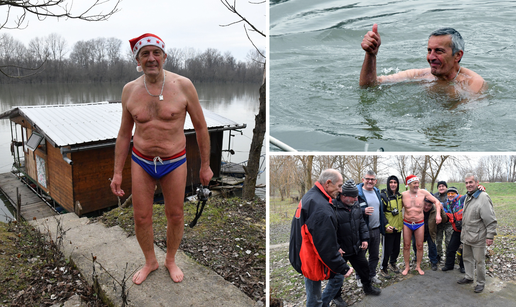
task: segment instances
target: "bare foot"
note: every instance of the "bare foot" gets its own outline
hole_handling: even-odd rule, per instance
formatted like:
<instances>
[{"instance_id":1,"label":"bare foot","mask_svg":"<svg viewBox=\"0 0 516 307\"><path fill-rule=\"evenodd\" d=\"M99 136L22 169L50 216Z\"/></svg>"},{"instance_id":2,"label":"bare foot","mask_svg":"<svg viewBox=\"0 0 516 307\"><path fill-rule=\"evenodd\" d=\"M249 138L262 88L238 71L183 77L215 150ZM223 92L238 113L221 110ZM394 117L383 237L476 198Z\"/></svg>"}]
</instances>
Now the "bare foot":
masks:
<instances>
[{"instance_id":1,"label":"bare foot","mask_svg":"<svg viewBox=\"0 0 516 307\"><path fill-rule=\"evenodd\" d=\"M420 275L424 275L425 274L423 270L419 267L416 268L416 269L419 273Z\"/></svg>"},{"instance_id":2,"label":"bare foot","mask_svg":"<svg viewBox=\"0 0 516 307\"><path fill-rule=\"evenodd\" d=\"M184 277L184 275L181 269L176 265L174 261L168 262L170 263L165 262L165 266L169 271L170 276L174 282L178 283L182 281Z\"/></svg>"},{"instance_id":3,"label":"bare foot","mask_svg":"<svg viewBox=\"0 0 516 307\"><path fill-rule=\"evenodd\" d=\"M144 267L134 274L132 279L133 283L138 285L145 281L148 275L153 271L159 268L159 264L157 263L153 264L149 264L151 265L145 264Z\"/></svg>"},{"instance_id":4,"label":"bare foot","mask_svg":"<svg viewBox=\"0 0 516 307\"><path fill-rule=\"evenodd\" d=\"M403 271L402 270L402 275L406 276L408 274L410 267L408 266L407 265Z\"/></svg>"}]
</instances>

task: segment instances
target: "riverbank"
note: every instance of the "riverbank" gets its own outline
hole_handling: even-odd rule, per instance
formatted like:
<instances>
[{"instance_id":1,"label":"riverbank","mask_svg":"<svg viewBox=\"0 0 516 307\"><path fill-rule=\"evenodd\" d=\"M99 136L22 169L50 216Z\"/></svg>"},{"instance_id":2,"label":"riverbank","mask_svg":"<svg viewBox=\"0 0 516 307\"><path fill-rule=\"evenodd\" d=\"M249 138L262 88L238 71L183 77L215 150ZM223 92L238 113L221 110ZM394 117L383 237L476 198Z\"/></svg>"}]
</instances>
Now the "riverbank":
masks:
<instances>
[{"instance_id":1,"label":"riverbank","mask_svg":"<svg viewBox=\"0 0 516 307\"><path fill-rule=\"evenodd\" d=\"M258 304L265 301L265 203L261 201L248 202L235 198L228 199L210 198L202 215L194 228L185 227L185 234L180 248L190 257L197 262L212 269L243 292ZM44 254L43 250L50 250L50 246L35 248L43 242L47 244L31 225L12 223L0 227L0 290L0 306L32 306L36 305L49 306L56 303L62 303L76 293L81 294L80 298L90 306L105 306L100 300L92 301L98 297L81 277L79 273L65 257L57 253ZM131 208L113 210L96 219L90 219L89 223L96 224L96 221L122 227L125 231L123 237L130 236L134 232ZM155 205L154 215L155 235L156 246L164 247L165 229L163 206ZM192 220L195 212L195 203L185 203L185 224ZM86 288L79 288L80 284ZM71 244L69 241L62 244Z\"/></svg>"}]
</instances>

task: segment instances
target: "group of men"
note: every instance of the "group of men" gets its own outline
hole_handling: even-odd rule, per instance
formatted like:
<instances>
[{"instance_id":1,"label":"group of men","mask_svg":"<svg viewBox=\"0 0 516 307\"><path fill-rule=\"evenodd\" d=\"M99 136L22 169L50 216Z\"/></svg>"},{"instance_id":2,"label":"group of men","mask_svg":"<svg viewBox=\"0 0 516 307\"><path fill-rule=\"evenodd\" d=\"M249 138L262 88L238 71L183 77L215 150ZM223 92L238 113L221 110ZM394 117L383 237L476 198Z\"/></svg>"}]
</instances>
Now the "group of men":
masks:
<instances>
[{"instance_id":1,"label":"group of men","mask_svg":"<svg viewBox=\"0 0 516 307\"><path fill-rule=\"evenodd\" d=\"M423 254L423 242L427 241L432 250L429 254L432 264L432 270L436 270L437 257L436 236L440 224L443 232L449 227L458 234L451 234L446 254L446 264L442 270L446 271L449 265L454 265L458 245L463 244L464 278L458 280L459 284L473 283L476 268L476 293L483 291L485 280L485 247L492 244L496 231L496 220L491 200L474 174L465 175L467 194L461 197L455 187L447 188L446 199L443 203L438 197L445 192L441 185L447 187L446 182L439 182L439 192L434 195L419 187L419 178L414 175L407 176L405 182L409 190L400 193L398 177L389 176L386 190L379 191L375 172L367 170L358 186L351 180L344 182L341 174L336 169L327 169L321 173L314 187L302 197L292 221L290 239L289 258L293 267L304 276L307 299L306 306L328 306L332 300L338 307L347 305L340 295L344 278L356 271L357 284L361 287L366 295L380 295L381 290L373 285L382 283L376 276L380 253L380 241L384 245L379 274L389 279L389 271L399 273L396 263L400 251L401 237L403 233L404 276L410 272L410 245L414 241L416 249L416 270L420 275L424 275L421 265ZM321 280L329 280L323 292L321 285ZM366 260L366 250L370 256Z\"/></svg>"}]
</instances>

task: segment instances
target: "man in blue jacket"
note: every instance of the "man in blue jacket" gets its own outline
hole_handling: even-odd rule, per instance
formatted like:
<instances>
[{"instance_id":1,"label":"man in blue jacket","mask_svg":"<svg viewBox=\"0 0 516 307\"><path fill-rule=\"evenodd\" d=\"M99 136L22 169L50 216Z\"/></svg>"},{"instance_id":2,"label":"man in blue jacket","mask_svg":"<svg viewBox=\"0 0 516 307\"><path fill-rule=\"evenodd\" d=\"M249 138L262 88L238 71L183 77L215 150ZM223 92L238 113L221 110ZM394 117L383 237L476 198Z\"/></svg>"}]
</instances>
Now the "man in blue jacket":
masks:
<instances>
[{"instance_id":1,"label":"man in blue jacket","mask_svg":"<svg viewBox=\"0 0 516 307\"><path fill-rule=\"evenodd\" d=\"M369 273L372 282L379 284L382 282L376 277L376 270L379 260L379 247L381 239L381 234L385 235L385 228L386 220L383 209L380 192L375 186L377 180L375 172L370 170L365 173L362 179L363 182L357 186L358 192L358 200L364 216L364 219L368 226L370 239L368 247L369 253ZM362 288L362 283L357 273L357 285Z\"/></svg>"},{"instance_id":2,"label":"man in blue jacket","mask_svg":"<svg viewBox=\"0 0 516 307\"><path fill-rule=\"evenodd\" d=\"M344 278L349 276L353 271L347 264L345 259L340 255L337 237L338 224L334 205L332 199L336 198L343 185L342 175L336 170L329 169L322 172L314 187L309 190L302 198L292 220L290 237L289 254L289 259L293 267L305 277L305 285L307 297L306 307L327 307L339 290ZM330 279L324 291L321 294L321 281ZM338 278L332 278L338 273Z\"/></svg>"}]
</instances>

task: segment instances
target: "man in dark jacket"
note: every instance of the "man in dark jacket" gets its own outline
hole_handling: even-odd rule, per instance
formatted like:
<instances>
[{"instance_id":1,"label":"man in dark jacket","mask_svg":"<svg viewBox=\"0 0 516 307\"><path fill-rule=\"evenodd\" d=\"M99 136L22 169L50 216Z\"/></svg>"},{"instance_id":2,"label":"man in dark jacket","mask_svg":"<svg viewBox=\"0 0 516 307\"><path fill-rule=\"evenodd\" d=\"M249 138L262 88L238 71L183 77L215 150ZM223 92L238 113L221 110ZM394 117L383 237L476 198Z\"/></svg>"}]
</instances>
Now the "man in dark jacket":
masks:
<instances>
[{"instance_id":1,"label":"man in dark jacket","mask_svg":"<svg viewBox=\"0 0 516 307\"><path fill-rule=\"evenodd\" d=\"M443 254L445 254L452 236L453 231L451 223L447 222L442 222L437 225L437 231L435 243L437 248L438 258L438 262L444 259ZM447 192L448 188L446 181L438 181L437 186L438 192L433 194L441 203L444 206L448 200ZM443 237L445 242L445 246L444 253L442 247Z\"/></svg>"},{"instance_id":2,"label":"man in dark jacket","mask_svg":"<svg viewBox=\"0 0 516 307\"><path fill-rule=\"evenodd\" d=\"M350 262L353 267L360 277L363 285L363 289L366 295L379 295L381 290L372 286L369 271L369 265L365 256L365 252L368 246L369 236L368 228L364 220L358 201L358 190L353 180L347 180L343 186L338 198L334 200L339 228L337 235L340 248L344 259ZM341 296L341 289L333 299L337 307L342 307L346 305Z\"/></svg>"},{"instance_id":3,"label":"man in dark jacket","mask_svg":"<svg viewBox=\"0 0 516 307\"><path fill-rule=\"evenodd\" d=\"M365 221L368 226L370 239L368 247L369 251L369 272L372 282L379 284L381 281L376 276L376 270L379 260L379 247L381 239L381 234L385 235L385 227L386 221L383 208L380 192L375 186L376 182L376 175L374 171L370 170L365 173L363 177L363 182L357 186L358 190L358 199ZM362 285L361 280L357 274L357 284L360 288Z\"/></svg>"},{"instance_id":4,"label":"man in dark jacket","mask_svg":"<svg viewBox=\"0 0 516 307\"><path fill-rule=\"evenodd\" d=\"M345 276L349 276L353 271L340 254L337 236L338 223L332 198L336 198L343 184L342 176L337 170L329 169L322 172L314 187L303 196L292 220L289 251L289 259L293 267L300 273L304 275L307 298L306 306L327 307L339 289ZM339 278L335 278L329 281L323 293L321 293L321 281L328 279L336 274L340 274Z\"/></svg>"}]
</instances>

